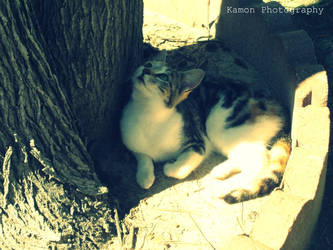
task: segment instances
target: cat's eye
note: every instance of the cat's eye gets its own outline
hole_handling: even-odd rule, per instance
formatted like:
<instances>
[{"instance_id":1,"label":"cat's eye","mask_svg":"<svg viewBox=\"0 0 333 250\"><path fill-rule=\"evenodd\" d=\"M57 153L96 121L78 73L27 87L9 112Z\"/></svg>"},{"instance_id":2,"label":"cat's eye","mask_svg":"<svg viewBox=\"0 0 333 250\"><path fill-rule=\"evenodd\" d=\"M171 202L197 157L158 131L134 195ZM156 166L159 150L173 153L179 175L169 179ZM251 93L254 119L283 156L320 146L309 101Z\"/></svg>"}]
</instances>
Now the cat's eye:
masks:
<instances>
[{"instance_id":1,"label":"cat's eye","mask_svg":"<svg viewBox=\"0 0 333 250\"><path fill-rule=\"evenodd\" d=\"M153 67L152 66L152 63L148 62L149 63L144 64L144 67L149 68Z\"/></svg>"},{"instance_id":2,"label":"cat's eye","mask_svg":"<svg viewBox=\"0 0 333 250\"><path fill-rule=\"evenodd\" d=\"M167 74L157 74L156 76L163 81L168 81L169 79Z\"/></svg>"}]
</instances>

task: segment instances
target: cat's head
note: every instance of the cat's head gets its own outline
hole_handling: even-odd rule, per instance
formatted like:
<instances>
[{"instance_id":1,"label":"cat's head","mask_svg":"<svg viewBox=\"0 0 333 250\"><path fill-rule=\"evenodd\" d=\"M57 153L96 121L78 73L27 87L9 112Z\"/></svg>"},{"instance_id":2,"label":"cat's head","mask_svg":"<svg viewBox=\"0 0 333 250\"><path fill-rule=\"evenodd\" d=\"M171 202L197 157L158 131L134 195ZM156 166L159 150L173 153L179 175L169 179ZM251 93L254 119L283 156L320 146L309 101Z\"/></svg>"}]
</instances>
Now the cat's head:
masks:
<instances>
[{"instance_id":1,"label":"cat's head","mask_svg":"<svg viewBox=\"0 0 333 250\"><path fill-rule=\"evenodd\" d=\"M149 60L137 69L132 79L134 86L134 91L140 93L141 98L160 98L168 108L173 108L182 101L186 99L190 92L198 86L206 73L200 69L194 69L186 71L178 71L168 67L165 61L165 55L161 54L159 57Z\"/></svg>"}]
</instances>

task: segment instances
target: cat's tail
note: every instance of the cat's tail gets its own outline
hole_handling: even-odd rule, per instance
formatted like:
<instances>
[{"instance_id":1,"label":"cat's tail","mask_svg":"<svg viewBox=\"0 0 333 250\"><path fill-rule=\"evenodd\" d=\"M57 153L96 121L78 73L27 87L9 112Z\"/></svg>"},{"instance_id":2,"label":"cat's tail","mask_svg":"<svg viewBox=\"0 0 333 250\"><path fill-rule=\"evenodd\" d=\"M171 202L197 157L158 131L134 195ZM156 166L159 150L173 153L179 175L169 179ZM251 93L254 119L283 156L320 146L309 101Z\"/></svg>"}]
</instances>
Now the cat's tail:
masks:
<instances>
[{"instance_id":1,"label":"cat's tail","mask_svg":"<svg viewBox=\"0 0 333 250\"><path fill-rule=\"evenodd\" d=\"M282 137L275 142L269 152L269 156L270 162L269 169L272 173L277 178L277 182L280 182L284 173L290 154L291 150L291 146L290 139L287 137Z\"/></svg>"},{"instance_id":2,"label":"cat's tail","mask_svg":"<svg viewBox=\"0 0 333 250\"><path fill-rule=\"evenodd\" d=\"M269 163L266 169L264 169L262 175L258 179L258 184L257 196L261 196L266 195L273 191L280 183L282 180L287 164L290 155L291 149L291 143L289 137L281 137L276 141L268 152Z\"/></svg>"},{"instance_id":3,"label":"cat's tail","mask_svg":"<svg viewBox=\"0 0 333 250\"><path fill-rule=\"evenodd\" d=\"M271 192L279 185L281 181L289 158L291 150L291 145L289 137L282 137L276 141L268 152L269 163L266 168L264 168L260 174L254 179L252 183L251 188L247 189L241 189L235 190L225 195L223 198L226 202L231 203L235 203L244 201L269 194Z\"/></svg>"}]
</instances>

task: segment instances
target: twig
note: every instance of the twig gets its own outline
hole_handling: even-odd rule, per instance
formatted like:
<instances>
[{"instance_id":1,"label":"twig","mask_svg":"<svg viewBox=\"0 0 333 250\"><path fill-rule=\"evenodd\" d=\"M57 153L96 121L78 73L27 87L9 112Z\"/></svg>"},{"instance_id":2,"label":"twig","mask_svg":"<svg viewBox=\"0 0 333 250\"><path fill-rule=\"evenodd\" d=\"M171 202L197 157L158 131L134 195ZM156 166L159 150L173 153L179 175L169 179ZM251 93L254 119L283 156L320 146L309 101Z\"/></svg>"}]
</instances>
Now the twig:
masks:
<instances>
[{"instance_id":1,"label":"twig","mask_svg":"<svg viewBox=\"0 0 333 250\"><path fill-rule=\"evenodd\" d=\"M244 226L244 202L241 202L241 221Z\"/></svg>"},{"instance_id":2,"label":"twig","mask_svg":"<svg viewBox=\"0 0 333 250\"><path fill-rule=\"evenodd\" d=\"M169 241L164 241L164 243L176 244L183 245L199 246L205 246L208 244L204 243L200 243L188 242L181 241L171 240L167 240Z\"/></svg>"},{"instance_id":3,"label":"twig","mask_svg":"<svg viewBox=\"0 0 333 250\"><path fill-rule=\"evenodd\" d=\"M123 234L128 234L128 231L126 226L125 223L121 223L121 226Z\"/></svg>"},{"instance_id":4,"label":"twig","mask_svg":"<svg viewBox=\"0 0 333 250\"><path fill-rule=\"evenodd\" d=\"M135 227L133 226L132 225L129 232L129 236L128 236L129 238L128 245L130 249L134 249L135 248L134 243L134 239L135 233L134 235Z\"/></svg>"},{"instance_id":5,"label":"twig","mask_svg":"<svg viewBox=\"0 0 333 250\"><path fill-rule=\"evenodd\" d=\"M155 208L151 208L151 210L154 210L163 212L178 213L182 213L187 214L194 213L199 215L203 214L201 212L197 211L186 210L180 209L167 209Z\"/></svg>"},{"instance_id":6,"label":"twig","mask_svg":"<svg viewBox=\"0 0 333 250\"><path fill-rule=\"evenodd\" d=\"M213 245L208 239L202 231L201 229L194 219L190 213L188 213L191 219L201 234L206 241L211 247L211 248L215 250L216 249Z\"/></svg>"},{"instance_id":7,"label":"twig","mask_svg":"<svg viewBox=\"0 0 333 250\"><path fill-rule=\"evenodd\" d=\"M162 38L162 41L156 46L159 46L167 42L174 43L183 43L185 44L189 41L184 40L170 39L166 38Z\"/></svg>"},{"instance_id":8,"label":"twig","mask_svg":"<svg viewBox=\"0 0 333 250\"><path fill-rule=\"evenodd\" d=\"M5 154L4 161L3 159L2 169L4 181L3 183L4 187L3 202L3 208L6 208L7 204L7 198L9 191L9 185L10 181L9 178L10 178L11 156L13 151L11 146L9 146Z\"/></svg>"},{"instance_id":9,"label":"twig","mask_svg":"<svg viewBox=\"0 0 333 250\"><path fill-rule=\"evenodd\" d=\"M245 236L246 234L246 233L244 229L243 225L240 221L238 216L237 219L238 224L242 231Z\"/></svg>"},{"instance_id":10,"label":"twig","mask_svg":"<svg viewBox=\"0 0 333 250\"><path fill-rule=\"evenodd\" d=\"M138 249L145 249L142 247L144 247L147 236L153 233L153 231L154 231L157 224L158 223L155 223L152 228L148 233L145 233L141 247Z\"/></svg>"},{"instance_id":11,"label":"twig","mask_svg":"<svg viewBox=\"0 0 333 250\"><path fill-rule=\"evenodd\" d=\"M119 218L118 214L118 211L115 207L114 209L115 216L116 228L117 232L117 236L119 243L120 250L122 250L123 243L122 240L122 234L120 226Z\"/></svg>"},{"instance_id":12,"label":"twig","mask_svg":"<svg viewBox=\"0 0 333 250\"><path fill-rule=\"evenodd\" d=\"M247 235L246 230L244 228L244 223L245 225L244 220L244 202L242 202L241 205L241 213L240 217L241 215L240 219L237 215L237 222L243 233L243 235Z\"/></svg>"}]
</instances>

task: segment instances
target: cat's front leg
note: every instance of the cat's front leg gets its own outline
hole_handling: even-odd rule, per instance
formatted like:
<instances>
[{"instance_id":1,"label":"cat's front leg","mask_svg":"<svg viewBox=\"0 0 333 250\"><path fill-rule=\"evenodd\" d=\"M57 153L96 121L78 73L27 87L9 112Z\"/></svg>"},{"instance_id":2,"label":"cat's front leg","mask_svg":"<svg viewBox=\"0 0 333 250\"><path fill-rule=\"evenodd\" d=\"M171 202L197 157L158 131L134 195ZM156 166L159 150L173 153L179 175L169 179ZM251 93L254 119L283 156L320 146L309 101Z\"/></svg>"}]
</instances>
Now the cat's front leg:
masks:
<instances>
[{"instance_id":1,"label":"cat's front leg","mask_svg":"<svg viewBox=\"0 0 333 250\"><path fill-rule=\"evenodd\" d=\"M203 160L204 158L204 154L198 153L191 149L189 149L180 154L174 162L165 164L164 167L164 174L169 177L172 177L178 179L183 179L187 177L192 171L198 167Z\"/></svg>"},{"instance_id":2,"label":"cat's front leg","mask_svg":"<svg viewBox=\"0 0 333 250\"><path fill-rule=\"evenodd\" d=\"M153 184L155 179L154 170L154 166L152 158L144 154L136 153L135 152L135 156L137 160L137 167L136 180L139 185L144 189L149 189L152 185Z\"/></svg>"}]
</instances>

